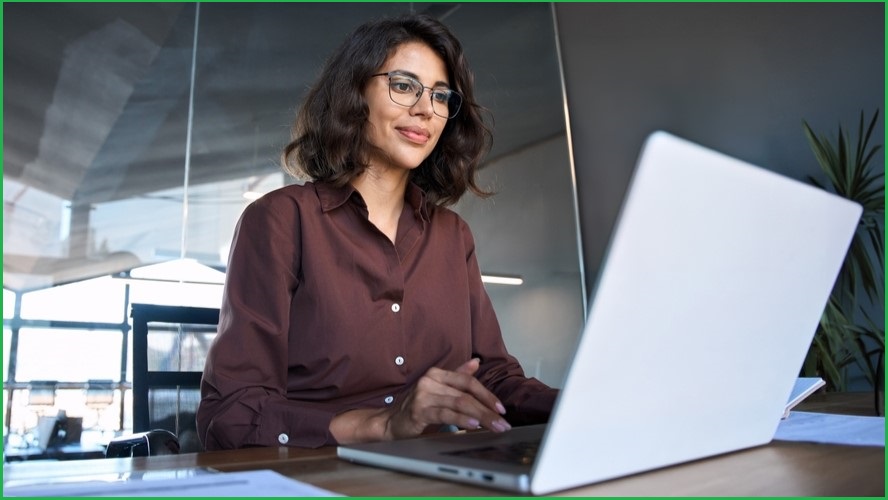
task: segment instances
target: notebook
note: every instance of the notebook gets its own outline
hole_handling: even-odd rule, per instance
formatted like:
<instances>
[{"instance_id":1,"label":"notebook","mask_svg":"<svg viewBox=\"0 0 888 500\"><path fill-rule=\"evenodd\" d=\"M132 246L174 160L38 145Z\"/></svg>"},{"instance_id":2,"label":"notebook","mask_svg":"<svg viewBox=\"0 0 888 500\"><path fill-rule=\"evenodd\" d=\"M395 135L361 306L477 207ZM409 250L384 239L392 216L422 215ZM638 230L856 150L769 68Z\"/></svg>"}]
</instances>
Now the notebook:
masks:
<instances>
[{"instance_id":1,"label":"notebook","mask_svg":"<svg viewBox=\"0 0 888 500\"><path fill-rule=\"evenodd\" d=\"M795 383L785 406L782 419L788 418L792 409L794 408L809 396L816 392L817 390L826 385L825 381L819 377L800 377Z\"/></svg>"},{"instance_id":2,"label":"notebook","mask_svg":"<svg viewBox=\"0 0 888 500\"><path fill-rule=\"evenodd\" d=\"M523 493L545 494L764 444L772 441L862 211L859 205L806 184L760 168L659 130L646 139L592 294L588 316L548 425L521 427L502 434L480 431L338 447L338 457L355 462ZM524 458L508 459L514 451L524 450ZM523 443L539 442L535 451Z\"/></svg>"}]
</instances>

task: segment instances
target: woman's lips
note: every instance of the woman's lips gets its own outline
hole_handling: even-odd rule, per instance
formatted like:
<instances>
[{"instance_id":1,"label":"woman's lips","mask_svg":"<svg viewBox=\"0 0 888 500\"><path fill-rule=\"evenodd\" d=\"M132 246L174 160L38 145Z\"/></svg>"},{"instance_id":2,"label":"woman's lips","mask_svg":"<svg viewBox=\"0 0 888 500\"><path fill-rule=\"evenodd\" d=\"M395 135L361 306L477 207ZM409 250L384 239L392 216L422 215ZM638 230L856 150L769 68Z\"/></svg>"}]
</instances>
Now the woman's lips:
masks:
<instances>
[{"instance_id":1,"label":"woman's lips","mask_svg":"<svg viewBox=\"0 0 888 500\"><path fill-rule=\"evenodd\" d=\"M427 130L417 127L395 127L401 135L412 142L419 144L424 144L428 142L430 138L430 134Z\"/></svg>"}]
</instances>

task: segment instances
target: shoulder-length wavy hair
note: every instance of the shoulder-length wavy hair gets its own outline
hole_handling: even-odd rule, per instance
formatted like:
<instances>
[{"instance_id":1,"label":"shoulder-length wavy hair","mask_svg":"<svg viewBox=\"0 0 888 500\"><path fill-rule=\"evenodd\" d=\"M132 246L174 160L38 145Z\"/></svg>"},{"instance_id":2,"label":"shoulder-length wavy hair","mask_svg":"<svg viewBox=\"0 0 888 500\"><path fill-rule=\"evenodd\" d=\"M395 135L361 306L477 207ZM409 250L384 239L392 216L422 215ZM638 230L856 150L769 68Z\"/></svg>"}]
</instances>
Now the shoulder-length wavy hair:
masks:
<instances>
[{"instance_id":1,"label":"shoulder-length wavy hair","mask_svg":"<svg viewBox=\"0 0 888 500\"><path fill-rule=\"evenodd\" d=\"M284 149L281 156L282 168L295 177L344 185L364 171L367 166L366 157L375 147L368 141L365 133L369 112L363 93L366 84L398 47L407 42L420 42L426 44L441 56L446 66L451 87L463 96L463 103L457 115L448 120L437 145L430 155L411 174L411 180L424 190L432 203L442 206L455 204L468 189L482 198L491 194L477 186L475 176L477 168L490 147L491 134L481 115L485 110L474 101L474 79L466 60L460 43L445 25L433 18L421 15L408 15L400 17L369 22L358 27L328 59L316 83L309 91L297 115L291 134L291 141Z\"/></svg>"}]
</instances>

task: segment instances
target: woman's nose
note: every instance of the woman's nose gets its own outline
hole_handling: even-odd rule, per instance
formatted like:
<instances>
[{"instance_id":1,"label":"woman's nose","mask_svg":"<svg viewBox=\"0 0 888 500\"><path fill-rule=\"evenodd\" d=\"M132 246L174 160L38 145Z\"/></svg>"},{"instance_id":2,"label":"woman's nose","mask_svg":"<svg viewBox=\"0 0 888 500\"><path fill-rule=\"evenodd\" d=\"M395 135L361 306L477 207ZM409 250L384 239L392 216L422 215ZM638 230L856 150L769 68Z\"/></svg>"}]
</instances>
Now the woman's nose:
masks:
<instances>
[{"instance_id":1,"label":"woman's nose","mask_svg":"<svg viewBox=\"0 0 888 500\"><path fill-rule=\"evenodd\" d=\"M430 94L427 94L427 91L431 92L429 89L423 88L419 97L416 103L411 107L411 111L417 113L427 115L433 114L433 107Z\"/></svg>"}]
</instances>

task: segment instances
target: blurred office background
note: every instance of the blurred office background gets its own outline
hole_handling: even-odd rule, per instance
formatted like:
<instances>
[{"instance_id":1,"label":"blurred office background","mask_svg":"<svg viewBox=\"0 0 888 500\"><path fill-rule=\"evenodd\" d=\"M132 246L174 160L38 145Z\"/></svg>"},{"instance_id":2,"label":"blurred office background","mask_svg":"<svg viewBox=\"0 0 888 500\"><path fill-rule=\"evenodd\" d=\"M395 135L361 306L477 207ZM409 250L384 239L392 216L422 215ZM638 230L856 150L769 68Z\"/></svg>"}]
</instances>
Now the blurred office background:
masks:
<instances>
[{"instance_id":1,"label":"blurred office background","mask_svg":"<svg viewBox=\"0 0 888 500\"><path fill-rule=\"evenodd\" d=\"M32 445L38 417L64 409L69 417L83 417L84 435L99 440L132 429L132 352L131 303L219 307L229 244L237 218L251 199L290 182L277 163L302 96L318 74L323 61L353 28L371 18L409 12L425 12L446 22L460 38L476 75L477 99L491 111L495 140L483 167L482 184L500 193L492 200L467 199L456 208L474 228L482 272L517 284L488 283L510 349L522 360L529 374L558 386L583 321L584 306L573 173L569 160L561 80L550 4L379 4L125 3L4 4L4 436L14 447ZM87 391L101 381L114 387L101 408L87 406ZM173 345L169 335L149 338L148 350L162 352ZM40 388L50 396L37 403Z\"/></svg>"},{"instance_id":2,"label":"blurred office background","mask_svg":"<svg viewBox=\"0 0 888 500\"><path fill-rule=\"evenodd\" d=\"M487 201L467 196L456 208L474 229L482 272L491 277L518 278L519 284L487 283L509 347L531 375L558 387L584 320L585 306L642 140L653 129L664 129L798 179L820 173L800 126L803 119L830 134L838 123L855 124L861 110L868 113L884 104L884 6L880 4L699 4L390 3L330 4L147 3L53 4L6 3L4 8L4 327L3 362L4 444L25 447L34 443L37 418L61 411L83 419L84 435L98 442L132 429L132 343L129 313L132 303L218 307L229 241L240 211L258 195L291 182L276 165L301 98L326 57L351 29L370 18L413 11L439 16L460 37L476 75L477 98L494 116L494 144L481 172L482 182L499 193ZM874 135L885 137L881 120Z\"/></svg>"}]
</instances>

